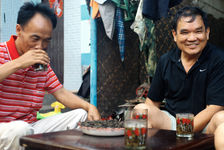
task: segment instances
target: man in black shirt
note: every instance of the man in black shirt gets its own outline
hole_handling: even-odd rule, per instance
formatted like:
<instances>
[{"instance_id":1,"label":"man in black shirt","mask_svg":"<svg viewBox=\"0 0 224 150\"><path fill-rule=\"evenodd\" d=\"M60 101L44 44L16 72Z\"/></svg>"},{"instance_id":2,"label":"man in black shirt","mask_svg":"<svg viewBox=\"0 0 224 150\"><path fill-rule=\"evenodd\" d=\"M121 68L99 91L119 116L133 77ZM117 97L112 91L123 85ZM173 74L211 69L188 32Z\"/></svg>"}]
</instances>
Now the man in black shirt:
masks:
<instances>
[{"instance_id":1,"label":"man in black shirt","mask_svg":"<svg viewBox=\"0 0 224 150\"><path fill-rule=\"evenodd\" d=\"M196 7L184 7L178 11L174 19L174 23L172 33L177 46L178 47L161 56L157 66L156 72L149 90L148 97L145 103L137 105L135 108L148 108L149 114L149 127L175 130L176 126L175 117L176 113L192 113L195 115L194 120L194 132L202 131L206 133L213 133L218 125L222 122L224 122L224 112L219 110L223 110L224 102L224 51L215 47L207 42L209 38L210 28L208 27L206 14L203 11ZM162 111L159 109L160 105L163 100L165 100L165 105L166 111Z\"/></svg>"}]
</instances>

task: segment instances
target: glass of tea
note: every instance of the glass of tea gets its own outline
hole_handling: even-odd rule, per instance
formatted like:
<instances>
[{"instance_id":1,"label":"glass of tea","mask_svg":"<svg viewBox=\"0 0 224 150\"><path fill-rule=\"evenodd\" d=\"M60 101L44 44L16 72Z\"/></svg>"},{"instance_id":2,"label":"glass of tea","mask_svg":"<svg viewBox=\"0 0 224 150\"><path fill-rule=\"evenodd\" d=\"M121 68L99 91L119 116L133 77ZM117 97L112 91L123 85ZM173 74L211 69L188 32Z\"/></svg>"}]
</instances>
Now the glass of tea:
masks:
<instances>
[{"instance_id":1,"label":"glass of tea","mask_svg":"<svg viewBox=\"0 0 224 150\"><path fill-rule=\"evenodd\" d=\"M127 110L125 113L125 118L124 122L125 134L124 138L125 142L125 148L128 149L144 149L146 148L147 132L148 111L147 109L134 109L132 110Z\"/></svg>"},{"instance_id":2,"label":"glass of tea","mask_svg":"<svg viewBox=\"0 0 224 150\"><path fill-rule=\"evenodd\" d=\"M193 131L194 123L193 125L194 118L194 114L190 113L177 113L176 116L176 133L177 137L185 137L192 138L194 134Z\"/></svg>"},{"instance_id":3,"label":"glass of tea","mask_svg":"<svg viewBox=\"0 0 224 150\"><path fill-rule=\"evenodd\" d=\"M33 67L35 71L47 71L47 65L39 64L34 64Z\"/></svg>"}]
</instances>

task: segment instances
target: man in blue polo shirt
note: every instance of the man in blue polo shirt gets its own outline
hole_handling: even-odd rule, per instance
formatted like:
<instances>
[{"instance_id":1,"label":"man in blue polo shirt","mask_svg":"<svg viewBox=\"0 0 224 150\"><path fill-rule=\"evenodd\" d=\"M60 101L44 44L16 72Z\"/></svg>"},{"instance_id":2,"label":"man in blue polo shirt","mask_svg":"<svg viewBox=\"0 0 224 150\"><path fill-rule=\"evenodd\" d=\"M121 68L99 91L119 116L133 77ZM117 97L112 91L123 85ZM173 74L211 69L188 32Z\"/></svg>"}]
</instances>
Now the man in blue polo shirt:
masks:
<instances>
[{"instance_id":1,"label":"man in blue polo shirt","mask_svg":"<svg viewBox=\"0 0 224 150\"><path fill-rule=\"evenodd\" d=\"M224 111L219 111L224 109L224 51L215 47L207 42L209 38L210 28L208 27L206 14L203 11L196 7L184 7L178 11L175 17L172 32L177 48L168 52L161 57L158 63L155 75L151 84L146 103L137 105L135 108L148 108L149 114L149 127L165 129L176 130L175 114L186 112L195 114L194 121L194 132L201 131L207 133L213 133L218 125L222 122L224 122ZM165 100L165 112L159 109L160 105L163 100Z\"/></svg>"}]
</instances>

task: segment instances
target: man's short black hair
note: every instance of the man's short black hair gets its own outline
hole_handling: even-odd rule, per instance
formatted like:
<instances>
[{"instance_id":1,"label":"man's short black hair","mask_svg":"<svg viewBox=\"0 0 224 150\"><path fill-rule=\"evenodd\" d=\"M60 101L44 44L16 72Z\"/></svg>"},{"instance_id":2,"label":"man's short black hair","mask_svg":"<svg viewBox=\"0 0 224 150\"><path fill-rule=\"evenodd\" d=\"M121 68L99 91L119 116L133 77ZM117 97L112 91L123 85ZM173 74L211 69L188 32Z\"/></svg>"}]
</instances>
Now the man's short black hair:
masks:
<instances>
[{"instance_id":1,"label":"man's short black hair","mask_svg":"<svg viewBox=\"0 0 224 150\"><path fill-rule=\"evenodd\" d=\"M192 17L191 21L190 19L189 22L193 22L195 20L196 16L201 16L206 29L207 29L208 25L207 18L207 14L200 9L201 8L191 6L188 6L184 7L180 9L179 9L174 18L173 23L173 28L176 32L177 24L178 22L181 17Z\"/></svg>"},{"instance_id":2,"label":"man's short black hair","mask_svg":"<svg viewBox=\"0 0 224 150\"><path fill-rule=\"evenodd\" d=\"M48 7L49 6L43 3L34 4L33 2L27 2L22 6L21 7L18 13L17 24L20 24L22 26L26 25L30 20L36 13L39 13L51 21L53 29L56 27L57 22L57 18L53 11L54 10L52 10Z\"/></svg>"}]
</instances>

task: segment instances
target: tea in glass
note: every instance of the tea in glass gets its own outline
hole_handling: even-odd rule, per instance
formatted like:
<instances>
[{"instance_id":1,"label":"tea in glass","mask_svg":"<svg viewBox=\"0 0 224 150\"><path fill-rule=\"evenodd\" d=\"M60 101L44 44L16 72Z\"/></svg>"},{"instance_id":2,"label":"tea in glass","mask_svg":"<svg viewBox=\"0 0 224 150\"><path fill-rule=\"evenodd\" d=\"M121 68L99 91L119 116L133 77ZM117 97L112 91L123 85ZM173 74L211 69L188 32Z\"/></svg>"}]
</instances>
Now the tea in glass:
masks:
<instances>
[{"instance_id":1,"label":"tea in glass","mask_svg":"<svg viewBox=\"0 0 224 150\"><path fill-rule=\"evenodd\" d=\"M194 123L193 125L194 118L194 114L188 113L180 113L176 114L176 133L177 137L186 137L190 138L193 137L194 133L193 132Z\"/></svg>"},{"instance_id":2,"label":"tea in glass","mask_svg":"<svg viewBox=\"0 0 224 150\"><path fill-rule=\"evenodd\" d=\"M144 149L146 148L147 132L148 110L146 109L135 109L131 110L127 110L125 113L124 127L125 129L125 147L128 149Z\"/></svg>"},{"instance_id":3,"label":"tea in glass","mask_svg":"<svg viewBox=\"0 0 224 150\"><path fill-rule=\"evenodd\" d=\"M125 120L124 126L125 128L125 147L129 149L144 149L146 148L147 130L147 124L146 120L140 119L128 119L130 120Z\"/></svg>"}]
</instances>

